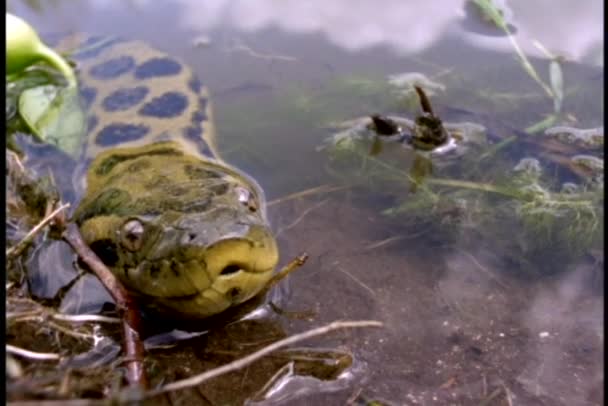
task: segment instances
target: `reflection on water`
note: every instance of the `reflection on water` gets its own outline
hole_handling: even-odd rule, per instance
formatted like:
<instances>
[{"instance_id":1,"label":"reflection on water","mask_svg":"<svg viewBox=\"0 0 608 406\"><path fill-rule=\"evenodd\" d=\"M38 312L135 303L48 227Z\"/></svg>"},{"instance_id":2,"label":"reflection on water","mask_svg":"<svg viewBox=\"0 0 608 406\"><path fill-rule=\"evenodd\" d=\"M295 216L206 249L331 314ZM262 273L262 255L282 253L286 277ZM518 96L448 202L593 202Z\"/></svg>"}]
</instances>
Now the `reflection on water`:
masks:
<instances>
[{"instance_id":1,"label":"reflection on water","mask_svg":"<svg viewBox=\"0 0 608 406\"><path fill-rule=\"evenodd\" d=\"M148 0L136 0L121 2L93 0L76 5L71 2L55 2L44 5L38 1L8 2L9 10L26 17L32 12L44 14L47 9L54 7L63 14L75 9L85 12L85 18L65 15L61 18L66 28L80 31L97 25L109 27L102 21L95 21L92 16L100 13L153 14L155 7L174 9L179 20L171 22L194 32L202 32L229 27L238 31L251 32L277 27L288 33L303 34L322 33L331 43L348 50L354 51L379 45L391 47L402 55L417 52L430 47L446 35L455 35L477 46L506 51L511 47L506 38L495 38L464 31L462 23L466 16L466 0L437 0L418 3L414 6L398 0L383 1L381 5L372 0L354 2L347 0L301 2L296 0L281 1L267 0L246 1L212 0L207 1L179 0L159 6ZM597 1L580 2L543 0L531 2L494 1L503 11L508 22L517 21L516 39L525 41L522 46L527 54L542 56L541 52L532 44L532 40L540 41L545 47L574 61L584 59L598 65L602 65L603 29L603 2ZM112 25L110 30L121 31L129 28Z\"/></svg>"},{"instance_id":2,"label":"reflection on water","mask_svg":"<svg viewBox=\"0 0 608 406\"><path fill-rule=\"evenodd\" d=\"M317 195L277 201L269 207L284 259L306 250L312 259L291 278L291 294L283 303L287 312L313 312L312 322L283 318L281 329L289 333L336 319L373 318L385 321L386 329L326 338L310 344L314 348L339 348L352 355L362 370L343 381L323 395L322 388L305 380L283 380L294 371L287 369L268 386L281 398L290 381L294 392L305 388L298 401L332 404L377 399L395 403L471 404L491 400L505 404L588 405L602 403L603 361L603 244L565 261L547 246L534 264L518 254L530 250L530 241L520 237L505 218L475 216L476 210L511 203L481 195L465 209L440 199L435 206L442 220L416 217L411 210L396 219L382 213L422 196L407 194L407 181L348 185L340 189L325 188ZM401 1L331 1L178 1L160 4L151 1L109 2L99 0L79 3L54 2L35 9L36 1L8 3L11 10L52 32L61 29L135 35L187 59L211 86L221 144L227 157L256 176L272 200L319 185L340 182L328 174L328 158L316 148L330 135L329 124L372 113L395 114L411 119L418 108L403 101L404 92L392 92L386 76L413 73L438 85L432 99L439 115L449 122L474 122L487 128L490 145L503 153L498 160L490 149L475 155L491 169L474 175L486 185L497 186L525 155L540 156L549 169L543 172L552 193L582 177L563 162L580 152L604 156L600 150L523 134L523 130L552 112L553 104L515 61L508 38L466 31L464 1L426 1L412 6ZM603 2L542 1L509 3L508 21L517 29L515 37L526 54L545 57L531 42L534 38L555 54L565 55L570 61L564 64L564 119L569 127L586 129L603 126L603 71L587 65L601 65ZM222 402L226 393L242 387L255 394L272 376L250 378L254 370L219 382ZM415 158L396 142L375 156L409 169ZM472 180L457 161L440 161L431 176ZM155 368L169 368L209 344L202 342L178 353L167 352ZM194 372L186 361L166 379L188 376ZM547 79L549 60L532 60L542 77ZM219 352L230 349L229 334L218 333ZM482 235L477 227L483 219L499 225ZM194 47L193 41L201 34L209 35L209 45ZM550 276L536 277L539 261L551 269ZM515 144L501 143L513 136L519 137ZM196 369L210 366L196 358ZM366 171L374 163L365 157Z\"/></svg>"}]
</instances>

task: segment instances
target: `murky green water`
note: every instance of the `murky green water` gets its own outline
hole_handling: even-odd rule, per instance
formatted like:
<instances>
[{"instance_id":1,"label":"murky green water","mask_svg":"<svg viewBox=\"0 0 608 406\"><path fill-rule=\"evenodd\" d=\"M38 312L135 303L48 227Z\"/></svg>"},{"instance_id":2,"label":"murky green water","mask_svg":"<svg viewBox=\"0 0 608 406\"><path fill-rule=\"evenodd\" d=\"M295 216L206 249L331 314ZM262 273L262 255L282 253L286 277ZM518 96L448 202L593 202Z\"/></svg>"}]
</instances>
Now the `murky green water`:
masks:
<instances>
[{"instance_id":1,"label":"murky green water","mask_svg":"<svg viewBox=\"0 0 608 406\"><path fill-rule=\"evenodd\" d=\"M140 39L188 62L211 90L220 147L225 158L257 178L270 200L269 211L285 261L306 250L311 259L290 278L290 292L280 303L287 312L312 312L306 320L276 315L260 324L224 328L205 338L191 340L173 349L151 351L150 369L153 383L174 380L226 362L280 337L338 319L376 319L385 322L384 329L345 332L302 344L308 348L334 351L329 359L352 353L353 363L346 369L313 361L308 353L296 368L302 374L274 392L264 404L361 404L376 399L391 404L464 404L591 405L603 403L603 201L592 201L593 218L581 228L572 220L589 216L589 211L564 211L564 217L523 224L514 201L499 194L424 182L414 193L407 179L416 156L398 144L385 142L381 154L340 161L327 150L318 150L334 132L330 124L374 113L415 116L419 107L390 89L386 76L407 72L420 72L443 86L430 97L437 114L446 122L472 122L486 126L488 145L470 155L435 160L431 178L474 182L499 188L507 185L520 158L531 156L541 160L544 188L557 193L565 182L583 183L584 176L569 164L571 157L584 152L603 158L603 151L558 143L541 133L529 135L524 131L554 112L554 103L522 68L509 41L488 29L466 17L462 2L432 1L414 7L397 1L325 2L132 1L119 4L93 0L84 2L10 1L7 9L31 22L41 32L75 31ZM533 4L513 4L509 22L517 29L515 37L545 82L549 83L549 59L531 43L536 39L550 51L567 59L561 65L564 93L561 124L584 129L603 127L602 2L581 3L538 1ZM164 401L238 404L254 396L286 361L279 355L199 390L168 398ZM97 396L107 390L107 382L86 383L86 373L75 373L84 383L76 396ZM317 194L282 201L286 195L329 184ZM514 141L487 158L481 156L514 135ZM594 226L597 235L588 242L583 238ZM23 360L29 372L41 365ZM401 207L398 216L386 214Z\"/></svg>"}]
</instances>

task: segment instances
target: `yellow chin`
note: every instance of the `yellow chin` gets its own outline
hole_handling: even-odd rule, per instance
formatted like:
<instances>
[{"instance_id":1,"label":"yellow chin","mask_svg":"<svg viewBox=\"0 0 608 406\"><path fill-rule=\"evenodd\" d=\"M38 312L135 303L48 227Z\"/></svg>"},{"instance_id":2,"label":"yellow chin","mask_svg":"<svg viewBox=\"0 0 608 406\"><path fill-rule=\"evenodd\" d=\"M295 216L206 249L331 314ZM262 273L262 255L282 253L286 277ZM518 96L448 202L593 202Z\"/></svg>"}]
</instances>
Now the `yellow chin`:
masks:
<instances>
[{"instance_id":1,"label":"yellow chin","mask_svg":"<svg viewBox=\"0 0 608 406\"><path fill-rule=\"evenodd\" d=\"M155 298L154 301L161 309L179 316L181 318L205 318L222 312L230 307L240 304L252 298L261 292L272 278L274 267L266 271L248 272L241 270L235 272L228 275L222 275L215 280L210 287L197 294L180 298L179 297L165 298Z\"/></svg>"}]
</instances>

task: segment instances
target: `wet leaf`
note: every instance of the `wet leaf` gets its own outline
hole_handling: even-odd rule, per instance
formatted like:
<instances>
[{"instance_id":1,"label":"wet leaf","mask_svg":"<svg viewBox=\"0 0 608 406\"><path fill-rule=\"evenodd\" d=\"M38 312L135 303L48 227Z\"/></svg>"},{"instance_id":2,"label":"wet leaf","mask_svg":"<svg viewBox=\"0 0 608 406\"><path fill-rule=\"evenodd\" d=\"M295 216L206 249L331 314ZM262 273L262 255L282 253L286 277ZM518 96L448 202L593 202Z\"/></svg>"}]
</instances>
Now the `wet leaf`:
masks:
<instances>
[{"instance_id":1,"label":"wet leaf","mask_svg":"<svg viewBox=\"0 0 608 406\"><path fill-rule=\"evenodd\" d=\"M22 92L19 99L19 113L33 133L42 141L53 144L68 154L73 157L77 156L83 138L85 134L85 115L80 105L77 88L73 87L59 87L52 85L45 85L28 89Z\"/></svg>"}]
</instances>

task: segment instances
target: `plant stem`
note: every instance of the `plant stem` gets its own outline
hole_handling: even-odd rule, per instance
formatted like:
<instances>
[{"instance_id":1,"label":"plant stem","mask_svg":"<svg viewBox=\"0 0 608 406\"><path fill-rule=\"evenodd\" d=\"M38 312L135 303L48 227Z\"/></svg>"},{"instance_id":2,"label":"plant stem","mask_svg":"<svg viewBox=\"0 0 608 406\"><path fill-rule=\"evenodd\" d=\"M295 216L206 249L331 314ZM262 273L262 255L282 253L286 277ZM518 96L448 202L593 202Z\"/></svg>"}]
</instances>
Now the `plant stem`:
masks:
<instances>
[{"instance_id":1,"label":"plant stem","mask_svg":"<svg viewBox=\"0 0 608 406\"><path fill-rule=\"evenodd\" d=\"M61 72L65 77L68 83L69 87L77 87L77 79L73 70L66 60L53 50L43 44L38 51L41 58L42 59Z\"/></svg>"}]
</instances>

